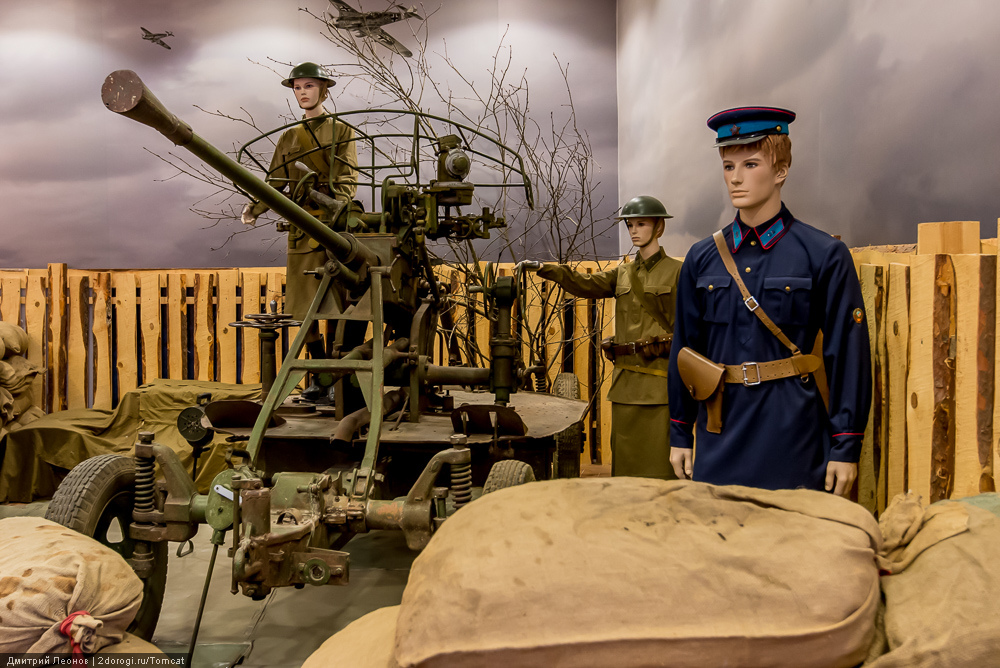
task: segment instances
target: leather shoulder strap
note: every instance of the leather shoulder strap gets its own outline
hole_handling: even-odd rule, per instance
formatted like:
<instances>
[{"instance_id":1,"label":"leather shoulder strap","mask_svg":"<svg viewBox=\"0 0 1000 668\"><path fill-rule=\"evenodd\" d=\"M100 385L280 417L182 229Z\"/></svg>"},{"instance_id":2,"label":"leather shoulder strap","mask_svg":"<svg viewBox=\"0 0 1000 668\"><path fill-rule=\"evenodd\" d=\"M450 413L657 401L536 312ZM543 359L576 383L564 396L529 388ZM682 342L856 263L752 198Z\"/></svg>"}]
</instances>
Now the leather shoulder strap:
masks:
<instances>
[{"instance_id":1,"label":"leather shoulder strap","mask_svg":"<svg viewBox=\"0 0 1000 668\"><path fill-rule=\"evenodd\" d=\"M644 288L638 277L638 259L635 259L627 265L625 269L629 274L630 281L632 290L641 307L668 333L673 332L665 316L658 310L653 307L646 296Z\"/></svg>"},{"instance_id":2,"label":"leather shoulder strap","mask_svg":"<svg viewBox=\"0 0 1000 668\"><path fill-rule=\"evenodd\" d=\"M715 232L713 237L719 253L727 270L735 282L743 297L743 302L751 312L755 314L758 318L781 343L791 350L794 355L802 354L800 350L767 315L757 301L749 292L740 276L733 257L729 249L722 230Z\"/></svg>"},{"instance_id":3,"label":"leather shoulder strap","mask_svg":"<svg viewBox=\"0 0 1000 668\"><path fill-rule=\"evenodd\" d=\"M306 122L302 122L294 128L299 145L306 151L313 151L299 158L309 164L322 176L330 173L330 166L329 157L325 148L319 146L312 132L306 128ZM318 147L320 150L312 150Z\"/></svg>"}]
</instances>

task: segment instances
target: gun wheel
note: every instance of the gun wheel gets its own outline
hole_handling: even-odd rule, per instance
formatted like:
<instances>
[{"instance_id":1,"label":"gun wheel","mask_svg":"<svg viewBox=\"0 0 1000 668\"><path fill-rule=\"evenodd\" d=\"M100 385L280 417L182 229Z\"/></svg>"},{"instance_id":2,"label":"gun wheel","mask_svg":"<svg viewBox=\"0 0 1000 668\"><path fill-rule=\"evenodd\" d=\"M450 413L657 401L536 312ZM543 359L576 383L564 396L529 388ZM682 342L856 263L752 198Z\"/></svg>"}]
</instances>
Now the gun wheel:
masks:
<instances>
[{"instance_id":1,"label":"gun wheel","mask_svg":"<svg viewBox=\"0 0 1000 668\"><path fill-rule=\"evenodd\" d=\"M493 464L483 487L483 494L489 493L505 488L524 484L535 480L534 470L527 463L517 460L502 460Z\"/></svg>"},{"instance_id":2,"label":"gun wheel","mask_svg":"<svg viewBox=\"0 0 1000 668\"><path fill-rule=\"evenodd\" d=\"M576 423L555 435L555 446L553 468L554 478L575 478L580 476L581 458L584 447L584 429L582 423ZM580 384L575 374L567 372L558 374L554 380L552 390L553 396L577 400L581 399Z\"/></svg>"},{"instance_id":3,"label":"gun wheel","mask_svg":"<svg viewBox=\"0 0 1000 668\"><path fill-rule=\"evenodd\" d=\"M73 468L58 487L47 509L45 518L91 537L110 548L126 559L132 558L137 542L131 538L128 530L132 517L135 477L135 463L133 459L115 454L106 454L87 459ZM165 589L168 560L167 542L150 543L153 554L153 570L149 577L143 580L143 599L137 615L127 631L150 641L159 616Z\"/></svg>"}]
</instances>

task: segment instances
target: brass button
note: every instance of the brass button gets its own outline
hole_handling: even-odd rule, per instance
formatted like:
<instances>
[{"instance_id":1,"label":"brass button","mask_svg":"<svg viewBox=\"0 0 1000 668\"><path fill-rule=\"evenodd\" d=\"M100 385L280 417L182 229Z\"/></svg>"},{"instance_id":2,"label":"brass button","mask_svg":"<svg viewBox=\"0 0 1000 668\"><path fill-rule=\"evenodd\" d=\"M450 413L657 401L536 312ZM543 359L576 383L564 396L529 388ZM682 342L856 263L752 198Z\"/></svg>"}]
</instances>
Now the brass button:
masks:
<instances>
[{"instance_id":1,"label":"brass button","mask_svg":"<svg viewBox=\"0 0 1000 668\"><path fill-rule=\"evenodd\" d=\"M786 286L785 290L787 291L785 292L790 292L790 286Z\"/></svg>"},{"instance_id":2,"label":"brass button","mask_svg":"<svg viewBox=\"0 0 1000 668\"><path fill-rule=\"evenodd\" d=\"M749 273L751 272L751 268L750 267L746 267L745 269L745 273Z\"/></svg>"},{"instance_id":3,"label":"brass button","mask_svg":"<svg viewBox=\"0 0 1000 668\"><path fill-rule=\"evenodd\" d=\"M710 284L708 287L708 291L713 291L715 286Z\"/></svg>"},{"instance_id":4,"label":"brass button","mask_svg":"<svg viewBox=\"0 0 1000 668\"><path fill-rule=\"evenodd\" d=\"M751 241L750 245L752 246L756 246L756 241Z\"/></svg>"}]
</instances>

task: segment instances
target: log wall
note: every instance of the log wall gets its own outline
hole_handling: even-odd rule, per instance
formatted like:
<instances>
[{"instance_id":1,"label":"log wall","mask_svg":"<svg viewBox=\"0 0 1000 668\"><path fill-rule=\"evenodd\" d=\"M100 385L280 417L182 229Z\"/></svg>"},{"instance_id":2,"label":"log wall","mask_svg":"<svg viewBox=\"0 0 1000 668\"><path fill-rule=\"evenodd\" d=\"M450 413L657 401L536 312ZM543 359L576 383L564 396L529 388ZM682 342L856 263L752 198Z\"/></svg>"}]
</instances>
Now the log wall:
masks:
<instances>
[{"instance_id":1,"label":"log wall","mask_svg":"<svg viewBox=\"0 0 1000 668\"><path fill-rule=\"evenodd\" d=\"M995 239L981 241L978 253L940 253L941 248L968 250L975 232L966 222L921 230L921 246L868 248L852 250L861 282L873 352L873 405L859 469L858 501L876 513L896 494L911 488L931 500L966 496L996 489L995 461L1000 455L994 425L1000 418L1000 402L994 390L1000 375L997 359L997 260ZM112 408L123 393L154 377L243 382L259 382L259 351L255 332L229 326L245 313L261 312L272 299L283 306L284 268L82 271L55 264L42 269L0 271L0 319L24 326L30 338L29 358L47 372L38 378L35 395L44 411L90 407ZM515 331L523 331L528 324L544 321L544 362L550 384L558 372L571 371L579 377L581 397L592 404L586 421L584 463L610 464L610 404L606 401L611 369L599 352L600 339L613 334L613 301L565 299L547 282L531 276L524 313L515 312ZM484 364L476 350L487 351L490 329L481 294L469 294L458 272L442 270L439 276L457 297L454 313L462 361ZM614 262L584 262L577 268L588 273L614 266ZM436 363L447 363L447 342L443 336L435 347ZM279 340L279 359L286 348L289 340ZM500 265L499 274L510 274L512 265Z\"/></svg>"}]
</instances>

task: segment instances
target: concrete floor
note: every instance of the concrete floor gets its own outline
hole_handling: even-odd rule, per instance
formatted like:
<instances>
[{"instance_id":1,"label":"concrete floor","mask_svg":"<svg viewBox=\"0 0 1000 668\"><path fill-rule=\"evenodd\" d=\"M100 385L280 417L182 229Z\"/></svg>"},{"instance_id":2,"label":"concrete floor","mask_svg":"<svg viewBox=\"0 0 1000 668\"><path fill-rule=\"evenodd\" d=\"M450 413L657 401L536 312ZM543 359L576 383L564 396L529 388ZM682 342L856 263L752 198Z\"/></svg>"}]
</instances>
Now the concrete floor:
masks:
<instances>
[{"instance_id":1,"label":"concrete floor","mask_svg":"<svg viewBox=\"0 0 1000 668\"><path fill-rule=\"evenodd\" d=\"M193 666L219 668L237 663L247 667L297 667L330 636L360 617L378 608L399 604L415 554L408 549L400 532L379 531L356 537L344 549L351 554L350 583L346 586L307 587L301 590L286 588L275 591L262 602L229 592L231 562L226 556L226 545L219 548L193 661ZM165 599L153 641L162 651L183 653L187 651L211 554L210 532L203 526L194 540L194 552L182 558L175 556L176 544L171 543ZM0 505L0 517L28 515L43 516L48 502Z\"/></svg>"}]
</instances>

